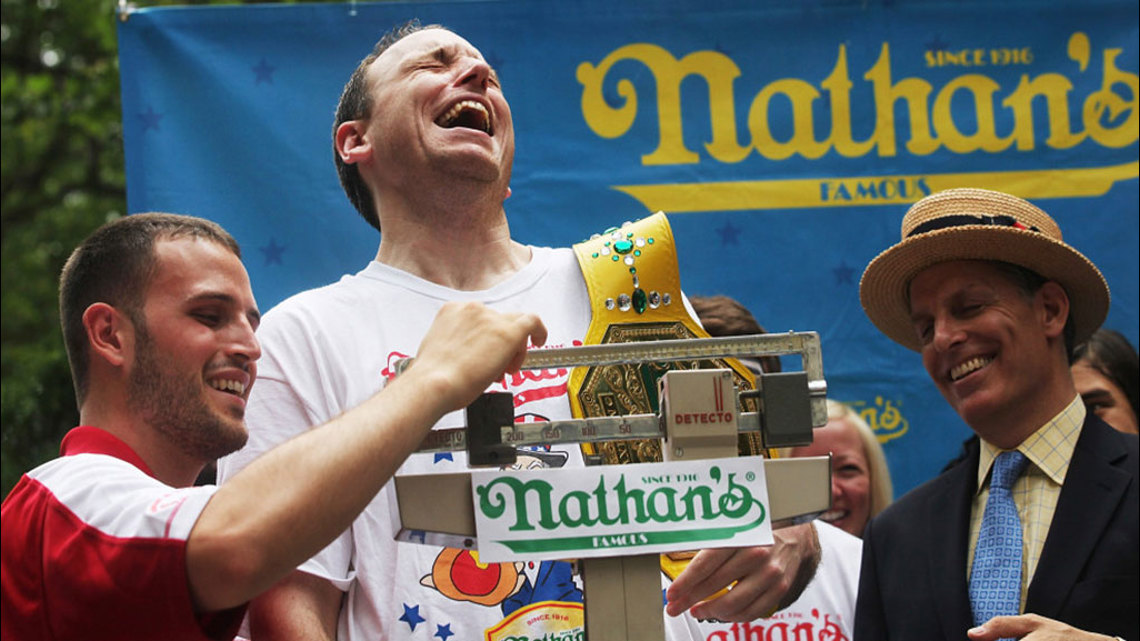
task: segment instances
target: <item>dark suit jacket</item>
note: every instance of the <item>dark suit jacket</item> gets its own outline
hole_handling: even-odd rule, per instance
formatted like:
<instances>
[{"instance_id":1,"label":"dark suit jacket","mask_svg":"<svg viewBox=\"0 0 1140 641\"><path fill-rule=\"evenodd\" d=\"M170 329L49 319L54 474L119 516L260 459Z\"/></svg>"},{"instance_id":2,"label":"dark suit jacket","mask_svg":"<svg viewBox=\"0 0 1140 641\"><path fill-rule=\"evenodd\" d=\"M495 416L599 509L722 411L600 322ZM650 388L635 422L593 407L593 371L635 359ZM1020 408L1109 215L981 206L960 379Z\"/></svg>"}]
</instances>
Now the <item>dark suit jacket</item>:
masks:
<instances>
[{"instance_id":1,"label":"dark suit jacket","mask_svg":"<svg viewBox=\"0 0 1140 641\"><path fill-rule=\"evenodd\" d=\"M1026 611L1065 622L1079 629L1140 641L1140 553L1138 473L1138 437L1117 432L1090 413L1079 437L1037 567L1028 589ZM976 483L979 448L975 441L965 459L935 479L910 492L870 522L864 533L864 550L855 622L854 641L963 641L973 624L966 574L970 511Z\"/></svg>"}]
</instances>

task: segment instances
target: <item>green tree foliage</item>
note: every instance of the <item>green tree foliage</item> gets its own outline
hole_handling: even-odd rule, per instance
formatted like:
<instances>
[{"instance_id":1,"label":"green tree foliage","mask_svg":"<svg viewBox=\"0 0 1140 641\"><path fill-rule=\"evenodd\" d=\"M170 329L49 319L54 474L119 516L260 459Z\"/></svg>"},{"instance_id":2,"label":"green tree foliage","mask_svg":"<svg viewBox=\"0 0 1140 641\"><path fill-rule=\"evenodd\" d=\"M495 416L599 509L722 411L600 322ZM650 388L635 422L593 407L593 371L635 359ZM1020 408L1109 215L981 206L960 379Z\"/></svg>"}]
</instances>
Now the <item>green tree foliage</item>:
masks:
<instances>
[{"instance_id":1,"label":"green tree foliage","mask_svg":"<svg viewBox=\"0 0 1140 641\"><path fill-rule=\"evenodd\" d=\"M0 20L2 132L0 187L2 254L0 281L2 334L0 427L2 431L2 490L5 496L23 472L57 454L60 437L78 421L78 417L57 312L57 277L71 249L98 225L125 212L125 188L114 1L3 0Z\"/></svg>"},{"instance_id":2,"label":"green tree foliage","mask_svg":"<svg viewBox=\"0 0 1140 641\"><path fill-rule=\"evenodd\" d=\"M79 421L59 323L57 293L57 278L70 251L97 226L126 213L122 125L116 34L118 21L116 0L0 0L0 106L2 134L0 184L0 235L2 239L2 268L0 274L0 322L2 326L0 431L0 488L4 497L24 472L56 455L61 437ZM128 5L231 4L236 0L152 0Z\"/></svg>"}]
</instances>

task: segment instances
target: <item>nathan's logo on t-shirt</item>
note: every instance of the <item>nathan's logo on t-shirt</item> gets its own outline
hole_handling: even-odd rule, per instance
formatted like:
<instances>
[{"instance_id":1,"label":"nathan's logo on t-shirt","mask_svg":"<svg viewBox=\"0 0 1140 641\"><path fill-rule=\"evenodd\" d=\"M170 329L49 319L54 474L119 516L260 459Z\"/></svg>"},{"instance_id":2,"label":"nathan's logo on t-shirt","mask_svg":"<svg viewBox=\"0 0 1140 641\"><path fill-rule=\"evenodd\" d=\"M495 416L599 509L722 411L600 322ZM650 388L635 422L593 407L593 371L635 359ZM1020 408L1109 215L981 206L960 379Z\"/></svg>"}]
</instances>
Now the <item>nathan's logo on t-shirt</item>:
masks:
<instances>
[{"instance_id":1,"label":"nathan's logo on t-shirt","mask_svg":"<svg viewBox=\"0 0 1140 641\"><path fill-rule=\"evenodd\" d=\"M712 623L706 620L700 620L700 627L703 641L749 641L758 640L835 641L848 641L849 637L840 623L841 619L837 614L822 612L817 608L812 608L809 613L790 609L778 613L771 618L739 623Z\"/></svg>"},{"instance_id":2,"label":"nathan's logo on t-shirt","mask_svg":"<svg viewBox=\"0 0 1140 641\"><path fill-rule=\"evenodd\" d=\"M396 377L396 371L395 367L397 362L403 359L411 357L410 355L397 351L391 351L387 357L385 367L381 370L381 375L384 380L390 380Z\"/></svg>"},{"instance_id":3,"label":"nathan's logo on t-shirt","mask_svg":"<svg viewBox=\"0 0 1140 641\"><path fill-rule=\"evenodd\" d=\"M567 382L570 370L565 368L556 369L524 370L507 374L501 379L490 386L489 391L500 391L513 393L513 401L516 408L525 404L567 395ZM397 351L391 351L386 360L386 365L380 374L383 378L389 380L395 377L395 363L401 359L408 358L410 355ZM536 349L547 349L565 347L565 345L547 345ZM579 346L583 344L580 340L573 340L571 346Z\"/></svg>"},{"instance_id":4,"label":"nathan's logo on t-shirt","mask_svg":"<svg viewBox=\"0 0 1140 641\"><path fill-rule=\"evenodd\" d=\"M579 603L571 603L552 601L543 601L518 610L484 632L484 641L583 641L585 637L583 605Z\"/></svg>"}]
</instances>

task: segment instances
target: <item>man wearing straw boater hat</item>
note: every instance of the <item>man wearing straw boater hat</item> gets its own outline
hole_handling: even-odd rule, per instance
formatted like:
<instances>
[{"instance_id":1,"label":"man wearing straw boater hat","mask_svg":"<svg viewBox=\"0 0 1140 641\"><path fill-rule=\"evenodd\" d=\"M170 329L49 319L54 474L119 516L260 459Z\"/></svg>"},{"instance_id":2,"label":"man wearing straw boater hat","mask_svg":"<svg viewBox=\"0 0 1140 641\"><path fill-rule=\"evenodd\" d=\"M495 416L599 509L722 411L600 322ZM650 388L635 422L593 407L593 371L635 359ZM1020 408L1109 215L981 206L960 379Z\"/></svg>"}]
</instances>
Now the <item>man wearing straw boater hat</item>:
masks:
<instances>
[{"instance_id":1,"label":"man wearing straw boater hat","mask_svg":"<svg viewBox=\"0 0 1140 641\"><path fill-rule=\"evenodd\" d=\"M901 241L872 260L859 283L862 304L871 321L890 339L921 353L924 367L943 396L977 435L964 458L940 476L909 493L867 525L855 627L855 641L1024 638L1029 639L1140 639L1138 579L1138 439L1115 431L1084 409L1069 374L1069 348L1094 332L1107 315L1109 288L1096 266L1062 240L1060 228L1044 211L1015 196L978 189L953 189L923 198L904 215Z\"/></svg>"}]
</instances>

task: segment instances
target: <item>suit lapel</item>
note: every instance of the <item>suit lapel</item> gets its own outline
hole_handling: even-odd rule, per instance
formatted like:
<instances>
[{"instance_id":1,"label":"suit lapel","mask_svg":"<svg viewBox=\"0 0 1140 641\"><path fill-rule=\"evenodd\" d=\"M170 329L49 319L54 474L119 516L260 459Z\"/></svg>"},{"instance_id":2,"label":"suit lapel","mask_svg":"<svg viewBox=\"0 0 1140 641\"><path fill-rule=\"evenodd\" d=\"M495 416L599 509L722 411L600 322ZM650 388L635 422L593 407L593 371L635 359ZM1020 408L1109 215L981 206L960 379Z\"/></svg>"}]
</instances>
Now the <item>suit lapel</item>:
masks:
<instances>
[{"instance_id":1,"label":"suit lapel","mask_svg":"<svg viewBox=\"0 0 1140 641\"><path fill-rule=\"evenodd\" d=\"M965 637L965 631L973 625L965 572L971 502L975 490L978 450L976 440L965 459L940 477L939 491L928 504L925 522L930 553L926 555L930 566L931 592L945 639L959 641Z\"/></svg>"},{"instance_id":2,"label":"suit lapel","mask_svg":"<svg viewBox=\"0 0 1140 641\"><path fill-rule=\"evenodd\" d=\"M1113 466L1127 454L1117 433L1090 413L1087 417L1073 455L1036 571L1028 590L1026 611L1053 618L1059 614L1089 556L1094 550L1123 496L1130 479L1129 475Z\"/></svg>"}]
</instances>

